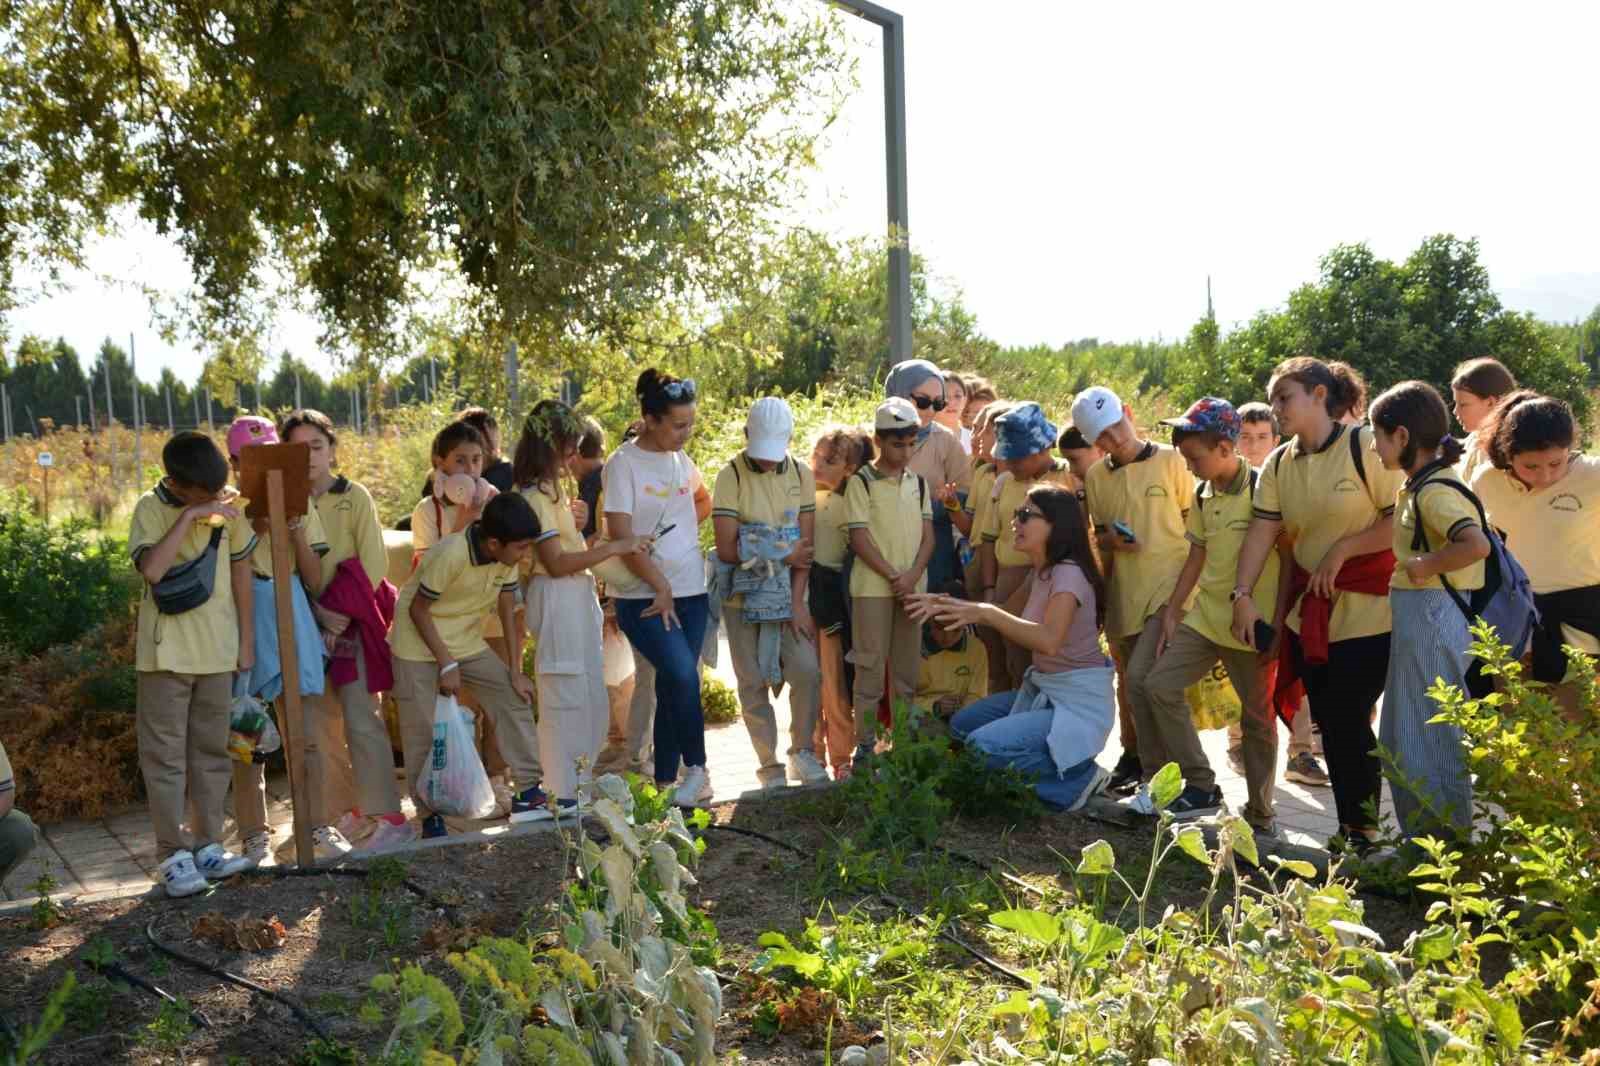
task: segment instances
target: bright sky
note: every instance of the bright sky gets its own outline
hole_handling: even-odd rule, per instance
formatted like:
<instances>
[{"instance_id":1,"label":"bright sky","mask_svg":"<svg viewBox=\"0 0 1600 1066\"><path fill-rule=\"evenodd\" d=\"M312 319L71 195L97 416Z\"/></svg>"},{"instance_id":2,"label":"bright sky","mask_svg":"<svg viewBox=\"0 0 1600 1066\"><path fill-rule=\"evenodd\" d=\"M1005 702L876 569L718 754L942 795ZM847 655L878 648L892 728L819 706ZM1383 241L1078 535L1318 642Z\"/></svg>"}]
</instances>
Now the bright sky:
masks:
<instances>
[{"instance_id":1,"label":"bright sky","mask_svg":"<svg viewBox=\"0 0 1600 1066\"><path fill-rule=\"evenodd\" d=\"M1600 302L1600 211L1595 208L1600 145L1595 138L1592 45L1600 36L1600 5L1581 3L1223 3L1094 4L1035 1L896 0L907 24L910 242L941 277L963 291L984 332L1005 344L1181 336L1204 310L1206 277L1212 278L1218 317L1226 326L1282 302L1294 286L1315 276L1318 258L1338 242L1367 241L1379 255L1402 259L1429 233L1479 238L1482 256L1506 304L1558 320L1579 318ZM796 213L841 235L880 234L884 226L882 55L876 27L851 19L863 85L831 132L811 201ZM73 292L17 313L12 333L62 334L87 356L105 335L136 335L141 376L152 380L164 364L192 380L203 359L190 345L161 343L140 296L85 282ZM100 269L177 290L189 281L181 254L148 232L130 231L99 249ZM326 369L310 321L288 318L272 338Z\"/></svg>"}]
</instances>

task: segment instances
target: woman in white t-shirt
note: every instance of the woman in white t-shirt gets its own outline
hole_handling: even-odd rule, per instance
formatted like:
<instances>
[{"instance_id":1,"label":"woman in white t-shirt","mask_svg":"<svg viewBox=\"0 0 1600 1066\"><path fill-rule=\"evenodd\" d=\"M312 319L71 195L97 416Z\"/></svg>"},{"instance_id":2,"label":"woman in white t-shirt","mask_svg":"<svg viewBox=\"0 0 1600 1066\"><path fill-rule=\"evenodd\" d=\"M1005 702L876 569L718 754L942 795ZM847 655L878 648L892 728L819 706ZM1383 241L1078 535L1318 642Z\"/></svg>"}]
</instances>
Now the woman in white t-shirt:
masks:
<instances>
[{"instance_id":1,"label":"woman in white t-shirt","mask_svg":"<svg viewBox=\"0 0 1600 1066\"><path fill-rule=\"evenodd\" d=\"M1113 668L1099 646L1105 589L1090 547L1084 513L1073 492L1052 485L1033 488L1010 519L1016 549L1028 557L1033 571L1004 605L958 600L932 594L909 597L911 617L947 626L980 625L992 627L1006 640L1031 650L1033 660L1018 690L991 695L958 712L949 723L952 734L983 754L993 768L1014 768L1033 781L1038 795L1048 806L1075 811L1102 789L1110 775L1095 763L1114 721Z\"/></svg>"},{"instance_id":2,"label":"woman in white t-shirt","mask_svg":"<svg viewBox=\"0 0 1600 1066\"><path fill-rule=\"evenodd\" d=\"M680 380L650 367L639 376L635 391L641 407L643 430L609 457L603 471L603 497L608 538L619 539L640 536L654 538L650 553L623 556L623 561L636 580L631 584L608 576L608 591L615 603L618 626L636 649L654 667L657 710L654 724L655 776L658 787L675 787L674 802L683 807L707 802L712 794L706 763L699 660L709 614L704 564L697 529L710 510L710 498L697 467L683 450L693 430L696 416L696 389L693 380ZM681 782L678 778L680 760L685 769Z\"/></svg>"}]
</instances>

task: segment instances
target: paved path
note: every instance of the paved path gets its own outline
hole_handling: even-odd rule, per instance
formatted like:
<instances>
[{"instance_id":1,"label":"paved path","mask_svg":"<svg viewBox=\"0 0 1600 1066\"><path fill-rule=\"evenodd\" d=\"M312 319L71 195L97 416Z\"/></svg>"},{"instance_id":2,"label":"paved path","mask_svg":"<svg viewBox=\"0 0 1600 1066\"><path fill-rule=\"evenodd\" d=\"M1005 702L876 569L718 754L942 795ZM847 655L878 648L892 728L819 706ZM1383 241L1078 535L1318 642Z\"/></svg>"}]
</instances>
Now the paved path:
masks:
<instances>
[{"instance_id":1,"label":"paved path","mask_svg":"<svg viewBox=\"0 0 1600 1066\"><path fill-rule=\"evenodd\" d=\"M73 895L146 889L151 885L156 865L154 833L143 807L98 820L69 822L45 827L40 847L0 887L6 900L32 899L31 885L46 871L55 879L57 892ZM1281 738L1277 808L1279 824L1291 842L1320 848L1337 827L1330 790L1281 781L1288 740L1286 732ZM713 785L718 799L729 799L757 788L755 757L742 721L708 730L707 747ZM1231 809L1241 810L1245 801L1245 782L1227 763L1225 730L1202 733L1203 743ZM281 773L268 781L269 815L279 845L289 838L291 817L286 779ZM714 674L731 685L733 680L725 643ZM781 737L787 734L787 693L775 701ZM1122 754L1115 731L1101 761L1108 767ZM451 821L458 831L501 825L505 822Z\"/></svg>"}]
</instances>

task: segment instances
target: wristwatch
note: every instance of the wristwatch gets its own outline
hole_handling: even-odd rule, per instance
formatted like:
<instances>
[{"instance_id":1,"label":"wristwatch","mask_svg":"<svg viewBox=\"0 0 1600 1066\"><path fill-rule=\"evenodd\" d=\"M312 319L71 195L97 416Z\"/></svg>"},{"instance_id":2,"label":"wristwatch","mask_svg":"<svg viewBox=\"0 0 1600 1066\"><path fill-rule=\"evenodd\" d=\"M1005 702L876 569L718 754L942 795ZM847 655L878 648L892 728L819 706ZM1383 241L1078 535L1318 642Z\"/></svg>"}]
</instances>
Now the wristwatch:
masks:
<instances>
[{"instance_id":1,"label":"wristwatch","mask_svg":"<svg viewBox=\"0 0 1600 1066\"><path fill-rule=\"evenodd\" d=\"M1236 586L1230 591L1229 598L1230 604L1251 596L1252 590L1242 586Z\"/></svg>"}]
</instances>

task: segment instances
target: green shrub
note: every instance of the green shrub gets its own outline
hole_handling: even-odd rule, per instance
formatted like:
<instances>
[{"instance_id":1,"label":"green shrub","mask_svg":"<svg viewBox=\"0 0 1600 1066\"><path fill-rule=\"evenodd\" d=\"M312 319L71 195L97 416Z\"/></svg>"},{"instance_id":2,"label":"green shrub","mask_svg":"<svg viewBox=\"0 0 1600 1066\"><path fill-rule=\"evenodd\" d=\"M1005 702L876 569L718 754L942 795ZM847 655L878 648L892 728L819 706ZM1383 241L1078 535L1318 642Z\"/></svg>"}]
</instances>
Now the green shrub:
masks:
<instances>
[{"instance_id":1,"label":"green shrub","mask_svg":"<svg viewBox=\"0 0 1600 1066\"><path fill-rule=\"evenodd\" d=\"M35 654L50 646L70 642L131 604L135 583L131 567L125 562L123 543L92 537L88 524L75 519L63 525L51 525L34 516L25 499L14 494L0 499L0 644L25 655Z\"/></svg>"},{"instance_id":2,"label":"green shrub","mask_svg":"<svg viewBox=\"0 0 1600 1066\"><path fill-rule=\"evenodd\" d=\"M718 725L731 723L739 719L740 707L737 695L732 688L711 674L705 672L702 679L702 705L705 723L709 725Z\"/></svg>"}]
</instances>

